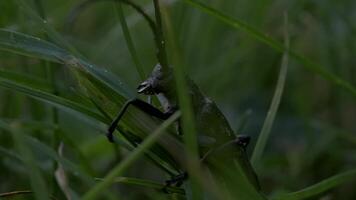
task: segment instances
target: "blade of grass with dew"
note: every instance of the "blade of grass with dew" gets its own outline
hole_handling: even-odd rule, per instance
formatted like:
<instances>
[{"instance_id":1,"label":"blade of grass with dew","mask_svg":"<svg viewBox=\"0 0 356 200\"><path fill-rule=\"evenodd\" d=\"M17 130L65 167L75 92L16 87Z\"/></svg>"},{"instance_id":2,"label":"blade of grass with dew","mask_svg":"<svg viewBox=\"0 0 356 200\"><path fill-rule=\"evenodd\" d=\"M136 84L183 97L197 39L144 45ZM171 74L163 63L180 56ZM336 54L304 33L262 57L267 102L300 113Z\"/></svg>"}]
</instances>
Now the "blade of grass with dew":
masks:
<instances>
[{"instance_id":1,"label":"blade of grass with dew","mask_svg":"<svg viewBox=\"0 0 356 200\"><path fill-rule=\"evenodd\" d=\"M7 129L11 134L16 145L20 153L20 157L28 169L29 174L27 175L30 177L30 181L32 189L34 192L36 199L41 200L45 200L49 199L49 194L48 190L47 185L40 171L37 166L32 153L26 144L26 143L23 138L24 135L18 130L18 126L15 124L11 124ZM3 128L4 127L8 126L6 124L2 124Z\"/></svg>"},{"instance_id":2,"label":"blade of grass with dew","mask_svg":"<svg viewBox=\"0 0 356 200\"><path fill-rule=\"evenodd\" d=\"M283 93L287 76L288 68L289 57L288 53L289 45L288 20L287 14L286 13L284 18L285 34L285 47L286 51L283 55L281 65L276 87L268 113L263 125L262 129L260 133L252 155L251 160L251 164L256 168L259 161L261 160L262 154L266 146L268 138L269 138L271 131L280 103Z\"/></svg>"},{"instance_id":3,"label":"blade of grass with dew","mask_svg":"<svg viewBox=\"0 0 356 200\"><path fill-rule=\"evenodd\" d=\"M237 19L235 19L223 13L200 2L193 0L184 0L184 2L204 12L226 24L234 28L242 31L253 37L257 40L265 44L282 53L286 50L283 45L269 36L265 34L251 26ZM345 89L349 92L354 96L356 96L356 89L353 85L334 74L328 71L322 66L312 61L300 54L290 49L287 50L289 55L297 60L304 67L314 73L321 76L326 80L340 87Z\"/></svg>"},{"instance_id":4,"label":"blade of grass with dew","mask_svg":"<svg viewBox=\"0 0 356 200\"><path fill-rule=\"evenodd\" d=\"M145 151L149 151L147 150L158 140L161 135L165 133L165 129L167 128L177 120L180 116L181 115L179 111L178 111L170 117L149 136L147 137L143 143L139 146L127 157L114 168L109 173L103 180L103 181L99 183L87 192L83 197L84 200L89 200L94 199L98 196L100 192L107 188L114 182L116 177L121 176L124 171L138 159L142 156L143 156Z\"/></svg>"},{"instance_id":5,"label":"blade of grass with dew","mask_svg":"<svg viewBox=\"0 0 356 200\"><path fill-rule=\"evenodd\" d=\"M132 38L129 31L128 27L123 11L122 6L122 2L120 1L116 1L118 2L114 2L116 12L120 22L123 34L125 38L126 43L132 58L136 67L136 69L138 73L141 80L142 81L146 78L143 67L138 57L137 52L134 45Z\"/></svg>"},{"instance_id":6,"label":"blade of grass with dew","mask_svg":"<svg viewBox=\"0 0 356 200\"><path fill-rule=\"evenodd\" d=\"M299 191L286 194L279 195L276 197L272 198L272 200L297 200L308 199L321 194L342 184L356 179L356 169L353 169L333 176L322 181L316 184L303 189Z\"/></svg>"},{"instance_id":7,"label":"blade of grass with dew","mask_svg":"<svg viewBox=\"0 0 356 200\"><path fill-rule=\"evenodd\" d=\"M182 58L180 52L177 42L177 38L174 33L175 33L171 24L171 21L168 14L168 10L162 6L163 19L165 24L167 28L167 37L172 46L173 56L172 60L173 66L173 74L175 78L177 95L180 109L182 112L182 117L181 121L182 125L184 142L187 150L187 154L189 155L188 172L190 176L190 180L189 184L191 188L192 195L191 196L193 200L202 199L202 189L198 179L193 172L197 172L199 167L199 157L197 140L196 127L194 119L192 108L192 103L189 97L188 92L188 88L184 73ZM155 6L156 14L160 19L158 0L154 0ZM160 20L156 20L157 23L160 23ZM157 25L157 27L161 27L161 25Z\"/></svg>"},{"instance_id":8,"label":"blade of grass with dew","mask_svg":"<svg viewBox=\"0 0 356 200\"><path fill-rule=\"evenodd\" d=\"M162 188L166 187L165 189L170 193L175 193L184 195L185 193L184 189L183 189L179 187L171 186L167 186L164 184L157 182L149 180L143 179L134 178L128 177L116 177L113 183L119 183L129 185L140 186L157 190L161 190ZM96 181L103 181L103 178L95 178Z\"/></svg>"}]
</instances>

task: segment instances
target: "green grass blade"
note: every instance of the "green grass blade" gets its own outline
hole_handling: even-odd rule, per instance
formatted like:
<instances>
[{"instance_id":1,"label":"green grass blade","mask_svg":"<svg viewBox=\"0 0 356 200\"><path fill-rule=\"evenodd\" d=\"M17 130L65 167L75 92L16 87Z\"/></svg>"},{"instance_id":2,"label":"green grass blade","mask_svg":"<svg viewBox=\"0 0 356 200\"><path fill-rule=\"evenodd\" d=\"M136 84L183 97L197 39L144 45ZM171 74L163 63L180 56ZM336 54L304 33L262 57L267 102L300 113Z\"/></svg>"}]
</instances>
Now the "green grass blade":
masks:
<instances>
[{"instance_id":1,"label":"green grass blade","mask_svg":"<svg viewBox=\"0 0 356 200\"><path fill-rule=\"evenodd\" d=\"M35 149L39 150L44 155L50 158L50 159L62 164L66 170L70 171L73 175L77 176L83 180L87 185L91 185L95 183L94 182L93 178L78 166L74 163L65 158L62 157L58 155L56 151L51 148L51 147L32 137L27 135L23 136L22 137L23 141L26 146ZM0 147L0 152L1 152L15 159L20 161L25 162L22 158L24 156L20 155L19 155L14 152L1 148ZM12 133L14 130L5 122L1 120L0 121L0 128L10 132ZM21 129L22 131L22 126Z\"/></svg>"},{"instance_id":2,"label":"green grass blade","mask_svg":"<svg viewBox=\"0 0 356 200\"><path fill-rule=\"evenodd\" d=\"M183 0L187 3L212 16L226 24L234 28L242 31L253 37L259 41L265 44L282 53L286 50L281 43L272 38L251 26L237 19L233 19L233 18L223 13L200 2L193 0ZM290 49L289 48L288 52L290 56L295 58L299 62L307 69L321 76L332 83L347 90L349 92L354 96L356 96L356 88L348 82L328 71L322 66L312 61L298 53Z\"/></svg>"},{"instance_id":3,"label":"green grass blade","mask_svg":"<svg viewBox=\"0 0 356 200\"><path fill-rule=\"evenodd\" d=\"M143 67L138 57L137 52L130 33L129 30L123 11L122 6L122 2L120 1L116 1L118 2L114 2L115 6L115 9L119 19L121 26L123 34L125 38L126 43L130 53L136 67L136 69L140 77L141 81L143 81L146 77Z\"/></svg>"},{"instance_id":4,"label":"green grass blade","mask_svg":"<svg viewBox=\"0 0 356 200\"><path fill-rule=\"evenodd\" d=\"M73 175L77 176L83 180L86 185L90 186L94 184L94 182L93 178L77 165L63 157L59 156L58 153L49 146L32 137L27 136L25 138L28 145L35 149L37 149L45 155L54 160L63 165L66 170L70 171Z\"/></svg>"},{"instance_id":5,"label":"green grass blade","mask_svg":"<svg viewBox=\"0 0 356 200\"><path fill-rule=\"evenodd\" d=\"M176 84L176 92L178 96L179 107L182 112L182 117L181 121L182 125L184 142L186 147L187 153L189 157L187 165L188 173L191 175L189 184L192 192L192 199L202 199L201 187L198 176L202 176L197 173L199 170L199 157L197 137L195 120L192 105L191 99L189 97L188 91L190 91L185 75L183 66L185 66L181 56L181 52L177 43L178 40L173 29L168 11L167 9L162 9L163 16L164 22L167 28L167 41L171 44L172 48L172 53L173 73L175 80ZM156 9L157 16L160 11Z\"/></svg>"},{"instance_id":6,"label":"green grass blade","mask_svg":"<svg viewBox=\"0 0 356 200\"><path fill-rule=\"evenodd\" d=\"M2 76L2 73L0 73L0 86L8 89L23 93L24 94L37 99L46 103L48 103L60 109L68 112L69 111L73 110L95 119L102 122L107 123L109 123L107 119L101 115L82 105L64 98L57 96L54 95L50 93L42 91L39 89L26 86L19 83L17 83L18 78L16 77L11 77Z\"/></svg>"},{"instance_id":7,"label":"green grass blade","mask_svg":"<svg viewBox=\"0 0 356 200\"><path fill-rule=\"evenodd\" d=\"M158 128L138 147L126 158L121 162L113 169L110 171L108 175L104 178L102 182L99 183L87 192L83 197L84 200L86 200L95 199L99 194L101 192L108 187L114 182L116 177L120 176L125 170L139 158L154 144L165 131L163 131L167 128L180 117L180 112L177 112L174 114L168 119Z\"/></svg>"},{"instance_id":8,"label":"green grass blade","mask_svg":"<svg viewBox=\"0 0 356 200\"><path fill-rule=\"evenodd\" d=\"M28 147L24 139L24 135L18 130L18 126L14 123L13 125L7 128L7 129L12 135L14 141L20 153L21 159L23 161L27 168L29 173L28 174L30 178L31 187L34 192L36 199L41 200L45 200L49 199L49 195L47 185L40 171L35 162L34 157L31 150ZM8 125L3 124L1 126L5 127Z\"/></svg>"},{"instance_id":9,"label":"green grass blade","mask_svg":"<svg viewBox=\"0 0 356 200\"><path fill-rule=\"evenodd\" d=\"M28 1L20 0L15 0L16 3L22 12L22 13L26 15L25 17L28 17L34 20L37 24L41 26L41 27L45 32L49 39L63 46L76 56L80 56L80 53L67 41L56 31L48 24L47 20L37 14L33 8L29 5Z\"/></svg>"},{"instance_id":10,"label":"green grass blade","mask_svg":"<svg viewBox=\"0 0 356 200\"><path fill-rule=\"evenodd\" d=\"M153 189L160 190L165 187L165 184L164 184L149 180L127 177L119 177L114 180L114 183L120 183L129 185L140 186ZM172 186L167 186L166 189L169 193L175 193L184 195L185 193L184 189L178 187ZM101 178L95 178L95 180L99 181L103 181L103 179Z\"/></svg>"},{"instance_id":11,"label":"green grass blade","mask_svg":"<svg viewBox=\"0 0 356 200\"><path fill-rule=\"evenodd\" d=\"M274 95L266 118L263 125L262 129L260 133L255 147L251 159L251 164L256 168L259 161L261 160L262 154L266 146L268 138L269 138L274 121L279 107L283 92L286 80L288 69L289 56L287 50L289 49L289 45L288 22L287 15L285 15L285 46L286 50L283 55L282 60L281 66Z\"/></svg>"},{"instance_id":12,"label":"green grass blade","mask_svg":"<svg viewBox=\"0 0 356 200\"><path fill-rule=\"evenodd\" d=\"M12 52L18 54L64 64L73 70L78 71L82 71L88 73L102 83L113 89L116 92L124 97L128 98L132 98L134 95L129 91L127 86L121 82L119 78L108 72L88 62L83 59L78 58L74 56L65 50L52 43L42 40L42 39L13 31L11 31L4 29L0 29L0 50Z\"/></svg>"},{"instance_id":13,"label":"green grass blade","mask_svg":"<svg viewBox=\"0 0 356 200\"><path fill-rule=\"evenodd\" d=\"M354 169L349 171L338 174L324 180L316 184L296 192L294 192L287 194L283 194L278 196L274 198L271 199L274 200L297 200L308 199L327 191L351 180L356 179L356 169Z\"/></svg>"},{"instance_id":14,"label":"green grass blade","mask_svg":"<svg viewBox=\"0 0 356 200\"><path fill-rule=\"evenodd\" d=\"M17 73L0 69L0 76L9 80L16 80L16 82L30 87L37 88L43 91L49 92L51 91L51 87L47 84L45 80L39 79L35 77Z\"/></svg>"}]
</instances>

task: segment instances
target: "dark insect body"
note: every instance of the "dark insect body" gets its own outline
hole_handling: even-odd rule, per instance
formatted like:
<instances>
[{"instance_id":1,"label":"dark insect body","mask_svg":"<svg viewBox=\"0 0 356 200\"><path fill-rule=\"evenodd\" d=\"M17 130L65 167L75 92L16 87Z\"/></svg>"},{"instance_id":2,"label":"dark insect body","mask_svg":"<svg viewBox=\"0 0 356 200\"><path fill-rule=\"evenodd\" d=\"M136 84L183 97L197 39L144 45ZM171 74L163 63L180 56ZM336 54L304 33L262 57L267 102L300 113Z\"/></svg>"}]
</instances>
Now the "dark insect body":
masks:
<instances>
[{"instance_id":1,"label":"dark insect body","mask_svg":"<svg viewBox=\"0 0 356 200\"><path fill-rule=\"evenodd\" d=\"M253 186L256 191L260 192L260 186L256 174L251 165L248 157L246 151L250 138L242 135L236 136L225 117L214 102L204 95L198 87L190 78L186 77L185 80L187 82L188 94L191 102L196 124L198 135L198 148L202 167L213 177L215 181L220 182L224 185L233 179L235 173L242 173ZM179 109L179 105L176 87L176 82L172 70L168 65L165 49L165 41L163 37L159 4L158 0L153 0L155 9L156 24L141 7L129 0L115 0L127 4L136 10L148 23L153 33L155 42L157 49L157 56L158 64L154 68L149 77L138 86L137 92L146 95L156 95L163 108L163 112L159 109L146 102L136 98L128 101L126 103L113 121L108 129L107 138L112 142L114 141L113 134L125 112L132 105L152 116L163 120L167 119ZM167 185L175 184L179 184L187 178L187 173L184 172L167 181ZM78 7L79 9L99 0L87 0ZM186 171L186 167L182 161L183 159L175 157L181 165L182 169ZM178 119L178 127L177 131L179 135L183 134L180 128L180 123ZM241 171L235 171L238 167ZM166 145L165 149L171 147ZM264 195L260 195L264 200ZM178 154L176 151L174 156Z\"/></svg>"},{"instance_id":2,"label":"dark insect body","mask_svg":"<svg viewBox=\"0 0 356 200\"><path fill-rule=\"evenodd\" d=\"M218 163L225 166L234 165L232 162L237 161L244 171L250 182L259 190L260 188L257 177L250 163L246 152L246 148L250 139L248 136L240 136L236 137L227 120L215 103L204 95L193 81L188 78L187 79L189 89L188 93L191 100L198 132L199 150L202 162L208 166L212 166ZM134 99L127 102L109 128L107 135L110 141L113 141L113 133L119 122L129 105L135 106L150 115L163 120L167 119L179 108L177 94L175 90L175 81L171 70L163 71L161 65L157 64L148 78L138 86L138 93L146 95L156 95L163 107L164 113L150 104L138 99ZM177 175L180 177L185 177L187 176ZM174 176L173 180L177 179ZM170 179L169 183L173 182Z\"/></svg>"}]
</instances>

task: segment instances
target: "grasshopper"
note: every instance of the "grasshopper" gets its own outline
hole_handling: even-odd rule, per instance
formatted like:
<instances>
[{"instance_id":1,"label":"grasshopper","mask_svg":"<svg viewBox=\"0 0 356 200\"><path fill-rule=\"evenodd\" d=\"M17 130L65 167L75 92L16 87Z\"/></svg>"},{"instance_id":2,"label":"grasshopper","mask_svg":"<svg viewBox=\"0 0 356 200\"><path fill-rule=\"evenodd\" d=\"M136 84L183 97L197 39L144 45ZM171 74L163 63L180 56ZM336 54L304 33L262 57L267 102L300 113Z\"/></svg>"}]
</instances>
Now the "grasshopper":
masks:
<instances>
[{"instance_id":1,"label":"grasshopper","mask_svg":"<svg viewBox=\"0 0 356 200\"><path fill-rule=\"evenodd\" d=\"M199 146L199 153L202 163L213 171L215 170L215 163L221 163L226 166L233 165L234 160L240 165L251 184L255 187L256 190L260 191L260 187L258 179L249 161L246 151L247 146L250 140L248 136L236 136L225 117L214 102L202 93L199 88L190 78L186 77L188 85L190 98L197 125ZM164 120L168 119L171 115L179 109L179 104L177 94L175 87L176 82L171 68L168 66L165 49L165 43L161 26L161 18L159 8L158 0L154 0L156 20L156 24L139 6L128 0L121 1L130 5L138 11L148 22L152 30L156 42L158 63L154 68L149 77L138 86L137 93L151 96L156 95L163 108L163 111L146 102L136 98L128 101L122 108L109 127L107 134L109 141L113 142L113 134L125 112L130 106L134 106L148 114L154 117ZM181 174L171 180L167 181L167 185L180 182L187 178L186 174ZM177 132L181 135L179 119L176 125L178 125Z\"/></svg>"},{"instance_id":2,"label":"grasshopper","mask_svg":"<svg viewBox=\"0 0 356 200\"><path fill-rule=\"evenodd\" d=\"M195 117L198 132L199 152L201 162L211 173L217 179L223 179L224 174L219 172L216 162L225 167L233 166L235 161L242 168L243 172L257 191L261 191L258 179L254 170L251 165L246 152L247 144L248 146L251 137L240 135L236 137L231 127L223 114L214 102L202 93L198 86L188 77L185 78L188 85L188 91ZM144 101L137 98L127 101L112 122L107 131L107 137L110 142L114 142L113 134L124 114L130 106L134 106L146 113L161 120L166 120L179 109L179 104L175 85L176 83L172 70L168 65L165 48L165 41L163 35L159 5L158 0L153 0L155 8L156 23L140 6L129 0L114 0L127 4L137 11L148 23L151 30L152 30L157 50L157 57L158 63L154 68L149 77L138 86L137 93L150 96L156 95L163 108L163 111ZM187 173L182 173L174 177L170 180L166 181L166 185L176 184L179 185L187 178ZM70 17L74 19L79 10L92 3L100 1L101 0L86 0L71 13ZM184 134L180 128L180 123L178 119L177 126L178 135Z\"/></svg>"}]
</instances>

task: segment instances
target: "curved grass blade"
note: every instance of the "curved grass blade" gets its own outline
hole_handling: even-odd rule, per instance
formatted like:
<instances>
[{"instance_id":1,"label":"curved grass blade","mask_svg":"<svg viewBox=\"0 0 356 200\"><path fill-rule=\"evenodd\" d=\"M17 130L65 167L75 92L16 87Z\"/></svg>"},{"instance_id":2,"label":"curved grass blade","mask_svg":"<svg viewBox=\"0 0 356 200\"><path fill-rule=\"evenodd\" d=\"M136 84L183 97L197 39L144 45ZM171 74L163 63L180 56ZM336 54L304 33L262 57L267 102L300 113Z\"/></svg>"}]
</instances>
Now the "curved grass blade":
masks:
<instances>
[{"instance_id":1,"label":"curved grass blade","mask_svg":"<svg viewBox=\"0 0 356 200\"><path fill-rule=\"evenodd\" d=\"M134 95L127 89L128 87L121 82L119 78L108 72L80 58L74 56L65 50L49 42L43 40L39 38L34 37L20 33L4 29L0 29L0 50L4 50L18 54L64 64L72 69L76 71L84 71L90 74L97 79L102 83L113 89L116 93L120 94L124 98L132 98Z\"/></svg>"},{"instance_id":2,"label":"curved grass blade","mask_svg":"<svg viewBox=\"0 0 356 200\"><path fill-rule=\"evenodd\" d=\"M233 19L233 18L223 13L200 2L193 0L183 0L187 3L212 16L224 23L234 28L242 31L253 37L257 40L265 44L282 53L285 51L287 51L290 56L295 58L299 62L303 65L302 66L314 73L318 74L326 80L336 85L345 89L349 92L354 96L356 96L356 89L353 85L339 77L328 71L322 66L312 61L300 54L290 49L285 49L283 45L279 42L246 23L243 22L237 19Z\"/></svg>"},{"instance_id":3,"label":"curved grass blade","mask_svg":"<svg viewBox=\"0 0 356 200\"><path fill-rule=\"evenodd\" d=\"M260 133L255 147L251 159L251 164L255 167L257 167L258 162L261 160L262 154L265 148L277 113L282 96L286 80L288 69L289 56L288 55L289 43L288 22L287 14L285 14L285 48L286 50L283 55L282 60L281 66L274 95L273 96L270 107L263 125L262 129Z\"/></svg>"},{"instance_id":4,"label":"curved grass blade","mask_svg":"<svg viewBox=\"0 0 356 200\"><path fill-rule=\"evenodd\" d=\"M158 140L161 135L165 133L165 129L167 128L175 121L180 117L180 112L178 111L170 117L158 128L149 136L146 139L142 144L138 147L126 158L121 162L113 169L110 171L108 175L104 178L102 182L99 183L87 192L83 197L84 200L86 200L95 199L99 194L102 191L112 184L115 180L115 178L119 176L134 162L140 157Z\"/></svg>"},{"instance_id":5,"label":"curved grass blade","mask_svg":"<svg viewBox=\"0 0 356 200\"><path fill-rule=\"evenodd\" d=\"M322 193L327 191L351 180L356 179L356 169L354 169L349 171L338 174L324 180L316 184L296 192L294 192L287 194L283 194L278 196L274 198L271 199L274 200L299 200L311 198Z\"/></svg>"}]
</instances>

